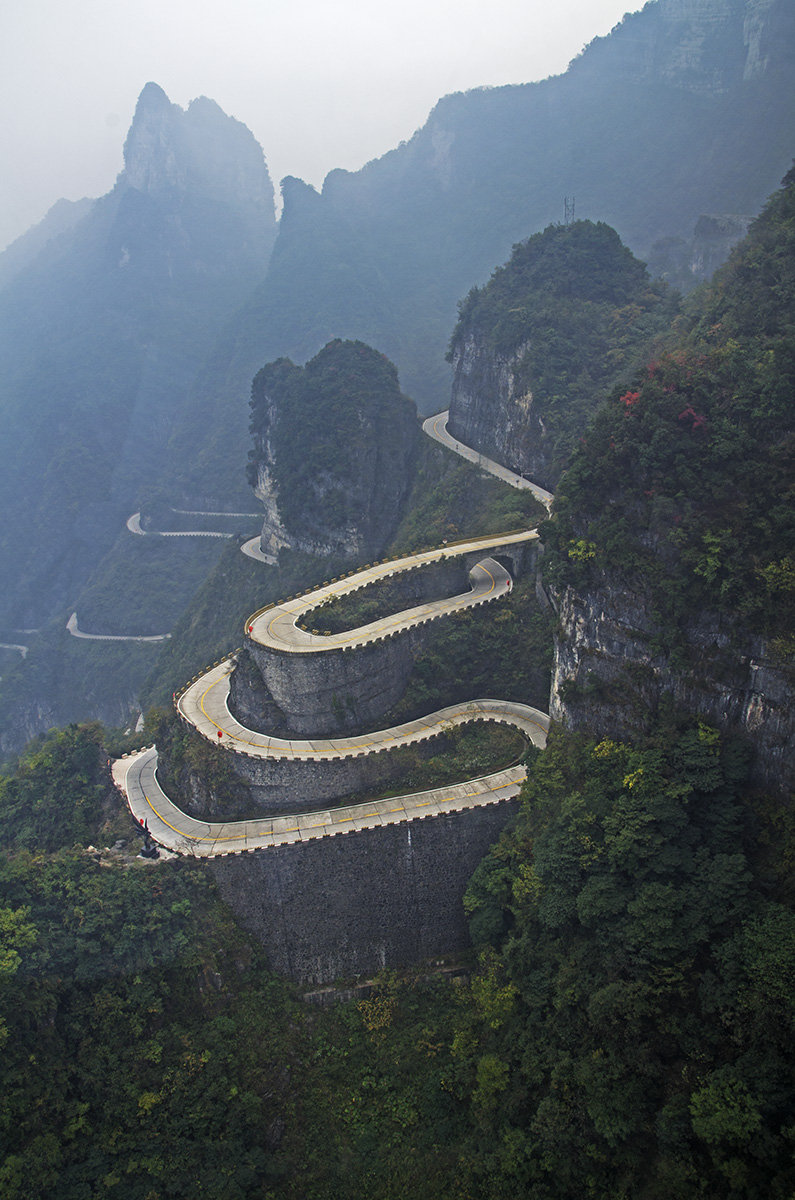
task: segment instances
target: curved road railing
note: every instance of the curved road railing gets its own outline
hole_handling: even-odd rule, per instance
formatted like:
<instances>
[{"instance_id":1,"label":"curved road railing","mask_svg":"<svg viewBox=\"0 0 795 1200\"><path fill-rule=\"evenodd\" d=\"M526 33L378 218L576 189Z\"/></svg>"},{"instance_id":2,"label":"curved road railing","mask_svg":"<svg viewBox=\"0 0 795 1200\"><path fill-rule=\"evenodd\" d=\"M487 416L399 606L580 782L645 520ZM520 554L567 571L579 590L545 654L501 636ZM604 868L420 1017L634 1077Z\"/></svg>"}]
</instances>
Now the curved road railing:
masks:
<instances>
[{"instance_id":1,"label":"curved road railing","mask_svg":"<svg viewBox=\"0 0 795 1200\"><path fill-rule=\"evenodd\" d=\"M138 821L147 823L151 835L161 845L180 854L198 857L215 857L305 841L460 811L515 798L525 777L525 767L517 766L459 785L308 813L263 817L237 822L205 822L185 814L164 793L157 779L157 753L153 747L113 763L113 776L118 787L126 793L131 810Z\"/></svg>"},{"instance_id":2,"label":"curved road railing","mask_svg":"<svg viewBox=\"0 0 795 1200\"><path fill-rule=\"evenodd\" d=\"M185 814L164 793L157 777L157 753L154 747L113 763L114 779L126 794L132 812L139 821L146 820L152 835L160 844L178 852L206 857L307 840L501 801L517 795L526 772L521 765L474 780L429 791L309 813L262 817L239 822L205 822ZM319 760L371 754L430 738L464 723L485 720L511 724L535 745L544 746L550 718L539 710L513 702L483 699L454 705L402 725L345 738L282 739L250 729L233 717L228 708L229 680L236 656L231 655L194 679L174 696L178 713L202 735L232 752L248 756ZM340 647L355 648L407 630L444 615L507 595L513 583L508 572L495 560L487 557L470 570L470 591L421 605L345 633L325 636L297 628L296 620L327 600L366 587L372 582L425 565L488 549L526 542L538 537L534 529L499 536L465 541L363 568L342 579L258 611L246 623L246 635L262 645L288 653L316 653ZM446 431L447 412L425 421L424 432L516 487L529 489L548 506L552 495L449 437Z\"/></svg>"},{"instance_id":3,"label":"curved road railing","mask_svg":"<svg viewBox=\"0 0 795 1200\"><path fill-rule=\"evenodd\" d=\"M297 622L328 601L345 596L379 581L430 563L445 561L487 548L528 541L537 536L533 530L511 538L491 539L419 554L365 568L352 576L323 586L293 599L274 605L250 618L246 625L246 634L255 642L265 647L289 653L303 654L364 646L426 623L439 617L496 599L509 593L512 586L511 576L503 566L490 557L476 564L470 571L470 590L452 597L427 602L380 619L352 630L330 635L314 633L298 627Z\"/></svg>"},{"instance_id":4,"label":"curved road railing","mask_svg":"<svg viewBox=\"0 0 795 1200\"><path fill-rule=\"evenodd\" d=\"M127 519L126 524L128 531L136 535L151 537L205 537L229 539L237 536L232 532L201 530L164 531L144 529L141 525L141 512L135 512ZM172 508L171 512L180 515L210 517L245 518L261 517L262 513L214 512L199 510L187 510Z\"/></svg>"}]
</instances>

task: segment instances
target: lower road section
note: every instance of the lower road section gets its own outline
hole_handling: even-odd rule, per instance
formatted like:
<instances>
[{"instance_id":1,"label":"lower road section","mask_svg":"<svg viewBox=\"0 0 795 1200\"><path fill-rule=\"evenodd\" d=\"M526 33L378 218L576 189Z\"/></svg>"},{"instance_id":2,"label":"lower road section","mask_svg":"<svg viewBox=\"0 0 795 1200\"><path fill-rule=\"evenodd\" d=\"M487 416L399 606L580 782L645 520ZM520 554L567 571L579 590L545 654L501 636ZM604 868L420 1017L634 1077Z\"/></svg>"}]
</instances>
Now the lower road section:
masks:
<instances>
[{"instance_id":1,"label":"lower road section","mask_svg":"<svg viewBox=\"0 0 795 1200\"><path fill-rule=\"evenodd\" d=\"M126 795L130 809L139 823L146 822L153 838L161 845L182 854L198 857L213 857L295 843L460 811L510 799L516 796L525 777L525 767L515 766L488 776L443 788L310 813L258 818L246 821L215 823L198 820L181 811L162 790L157 777L157 751L151 748L113 763L114 780Z\"/></svg>"}]
</instances>

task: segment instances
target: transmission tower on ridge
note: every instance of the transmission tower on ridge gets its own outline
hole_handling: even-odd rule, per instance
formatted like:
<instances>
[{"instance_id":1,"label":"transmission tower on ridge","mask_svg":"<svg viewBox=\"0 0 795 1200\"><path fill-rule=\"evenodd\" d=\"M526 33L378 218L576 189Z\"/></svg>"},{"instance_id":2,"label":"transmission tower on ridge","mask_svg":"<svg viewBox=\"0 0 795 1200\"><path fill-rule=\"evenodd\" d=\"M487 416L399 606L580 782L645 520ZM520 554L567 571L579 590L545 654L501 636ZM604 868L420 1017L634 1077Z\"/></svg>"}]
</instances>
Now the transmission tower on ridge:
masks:
<instances>
[{"instance_id":1,"label":"transmission tower on ridge","mask_svg":"<svg viewBox=\"0 0 795 1200\"><path fill-rule=\"evenodd\" d=\"M574 221L575 209L575 197L570 197L564 197L564 222L565 226L569 226Z\"/></svg>"}]
</instances>

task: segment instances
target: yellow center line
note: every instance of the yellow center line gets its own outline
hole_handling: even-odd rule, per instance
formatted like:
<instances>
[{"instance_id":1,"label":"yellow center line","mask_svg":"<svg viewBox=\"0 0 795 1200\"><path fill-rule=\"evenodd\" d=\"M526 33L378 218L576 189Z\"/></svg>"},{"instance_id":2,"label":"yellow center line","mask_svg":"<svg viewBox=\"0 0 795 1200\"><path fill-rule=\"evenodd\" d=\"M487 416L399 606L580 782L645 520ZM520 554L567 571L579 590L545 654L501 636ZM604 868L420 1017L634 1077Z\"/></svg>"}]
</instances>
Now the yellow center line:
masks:
<instances>
[{"instance_id":1,"label":"yellow center line","mask_svg":"<svg viewBox=\"0 0 795 1200\"><path fill-rule=\"evenodd\" d=\"M361 750L369 750L374 747L392 742L407 741L420 735L421 729L432 730L438 728L442 732L445 721L463 724L476 719L475 712L487 719L497 719L496 715L492 716L489 710L475 710L463 713L453 713L436 721L425 721L417 719L420 729L414 728L402 733L397 732L388 736L371 735L371 740L342 745L347 739L340 739L336 745L333 740L330 749L296 749L292 747L277 747L270 744L275 740L266 735L260 735L268 739L267 744L244 738L217 723L207 711L204 702L209 692L226 678L225 673L210 683L199 698L199 706L206 719L216 729L226 733L228 739L233 742L237 741L255 748L261 748L277 757L306 754L315 757L337 754L346 756ZM545 732L544 726L530 718L522 718L524 723ZM518 723L514 726L521 731L523 726Z\"/></svg>"},{"instance_id":2,"label":"yellow center line","mask_svg":"<svg viewBox=\"0 0 795 1200\"><path fill-rule=\"evenodd\" d=\"M189 834L170 823L150 800L146 791L142 788L145 802L154 816L187 843L211 843L215 844L235 841L268 840L272 841L279 837L308 829L324 827L331 831L335 825L352 824L359 820L385 815L378 811L359 813L354 810L353 815L316 823L302 827L298 825L279 830L272 828L268 830L256 829L257 822L243 822L241 831L225 836ZM431 800L407 806L403 805L387 809L387 813L402 812L408 816L415 809L429 806L437 802L441 804L455 801L456 796L448 796L437 801ZM482 795L493 794L500 789L488 788ZM283 818L273 816L271 823ZM248 828L251 823L256 827L253 831ZM212 829L213 825L208 823L208 828Z\"/></svg>"},{"instance_id":3,"label":"yellow center line","mask_svg":"<svg viewBox=\"0 0 795 1200\"><path fill-rule=\"evenodd\" d=\"M472 539L462 546L449 549L442 547L403 558L390 563L376 564L337 584L325 585L306 595L276 606L267 627L267 636L280 643L290 645L273 631L273 626L287 615L293 615L293 627L299 616L317 607L330 597L346 595L386 576L401 573L418 564L424 565L436 561L440 561L453 554L462 555L481 548L495 547L501 544L499 535L487 535L479 539ZM349 637L334 635L334 645L346 645L357 638L359 631L354 629ZM471 596L471 592L461 597L450 598L452 606L464 607ZM512 540L525 540L535 532L531 530L513 536ZM400 621L378 626L384 631ZM263 617L255 617L250 623L254 628ZM288 607L298 603L298 608Z\"/></svg>"}]
</instances>

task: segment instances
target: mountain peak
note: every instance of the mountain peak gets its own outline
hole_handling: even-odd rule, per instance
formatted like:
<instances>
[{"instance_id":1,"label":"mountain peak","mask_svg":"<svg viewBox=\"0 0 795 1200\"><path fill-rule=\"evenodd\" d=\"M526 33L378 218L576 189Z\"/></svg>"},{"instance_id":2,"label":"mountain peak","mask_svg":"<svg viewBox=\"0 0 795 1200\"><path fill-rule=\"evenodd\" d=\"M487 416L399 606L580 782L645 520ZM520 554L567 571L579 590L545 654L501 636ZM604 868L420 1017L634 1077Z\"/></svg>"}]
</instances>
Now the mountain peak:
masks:
<instances>
[{"instance_id":1,"label":"mountain peak","mask_svg":"<svg viewBox=\"0 0 795 1200\"><path fill-rule=\"evenodd\" d=\"M182 111L170 102L165 92L156 83L148 82L140 93L132 123L124 145L125 176L128 184L139 191L153 193L184 185L184 174L180 169L173 152L174 117Z\"/></svg>"},{"instance_id":2,"label":"mountain peak","mask_svg":"<svg viewBox=\"0 0 795 1200\"><path fill-rule=\"evenodd\" d=\"M154 110L158 108L165 109L171 107L168 97L163 89L156 82L150 81L145 84L140 94L136 108L136 116L139 111L150 110Z\"/></svg>"},{"instance_id":3,"label":"mountain peak","mask_svg":"<svg viewBox=\"0 0 795 1200\"><path fill-rule=\"evenodd\" d=\"M131 126L124 145L124 182L133 189L154 196L173 195L193 191L237 209L252 204L273 211L273 190L260 146L246 126L223 112L216 102L206 97L193 100L186 111L172 102L158 84L149 81L140 94Z\"/></svg>"}]
</instances>

